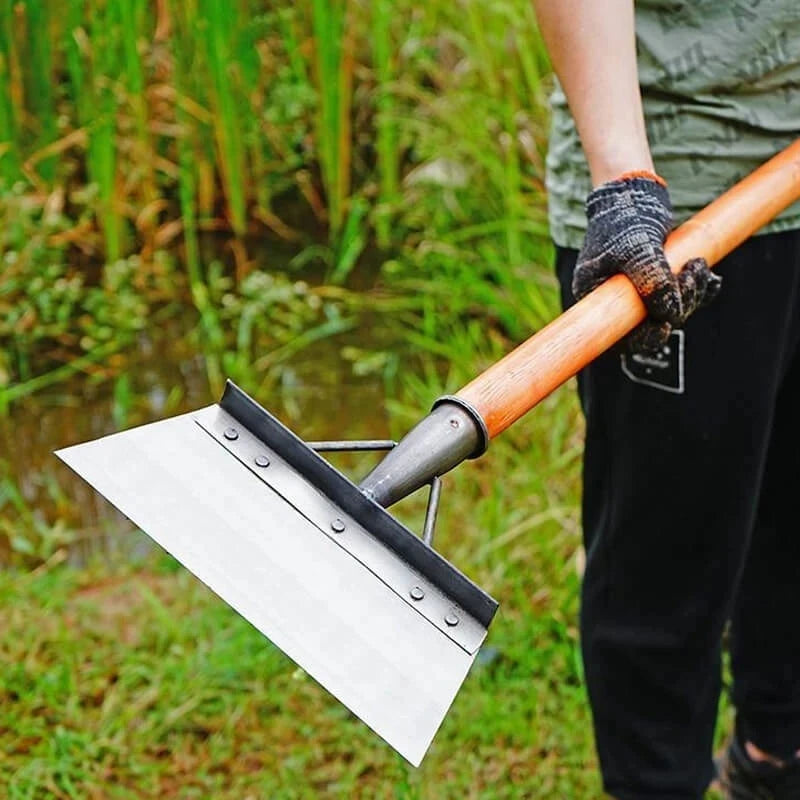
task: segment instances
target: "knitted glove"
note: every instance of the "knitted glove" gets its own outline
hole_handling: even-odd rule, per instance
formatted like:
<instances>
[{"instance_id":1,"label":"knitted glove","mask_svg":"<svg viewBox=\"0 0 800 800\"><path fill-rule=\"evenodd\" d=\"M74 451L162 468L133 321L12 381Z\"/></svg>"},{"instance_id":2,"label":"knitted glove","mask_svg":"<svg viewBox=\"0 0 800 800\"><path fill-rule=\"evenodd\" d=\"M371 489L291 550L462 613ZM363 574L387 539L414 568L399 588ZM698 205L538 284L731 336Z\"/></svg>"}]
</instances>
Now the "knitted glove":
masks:
<instances>
[{"instance_id":1,"label":"knitted glove","mask_svg":"<svg viewBox=\"0 0 800 800\"><path fill-rule=\"evenodd\" d=\"M681 326L692 312L713 300L721 286L721 278L710 271L705 260L700 258L689 261L677 276L671 272L664 253L664 242L672 226L672 209L666 185L658 176L647 173L630 173L600 186L589 194L586 203L588 226L584 243L577 260L572 283L573 294L580 299L614 274L621 272L631 280L648 310L648 318L630 334L627 343L631 350L643 353L655 353L665 344L673 327Z\"/></svg>"}]
</instances>

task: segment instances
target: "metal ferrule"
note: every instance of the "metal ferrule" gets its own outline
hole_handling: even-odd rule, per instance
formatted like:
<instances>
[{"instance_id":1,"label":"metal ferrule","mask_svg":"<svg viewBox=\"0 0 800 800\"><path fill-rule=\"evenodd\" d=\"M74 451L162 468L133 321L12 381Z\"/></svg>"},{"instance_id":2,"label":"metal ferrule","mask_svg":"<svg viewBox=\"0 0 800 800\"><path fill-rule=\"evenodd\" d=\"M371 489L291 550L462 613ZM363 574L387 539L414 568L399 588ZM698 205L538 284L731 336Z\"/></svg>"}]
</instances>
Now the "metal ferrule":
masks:
<instances>
[{"instance_id":1,"label":"metal ferrule","mask_svg":"<svg viewBox=\"0 0 800 800\"><path fill-rule=\"evenodd\" d=\"M474 425L478 428L479 434L479 439L475 450L467 457L471 459L476 458L484 454L488 448L490 441L490 435L486 423L478 410L466 400L457 395L445 395L438 398L433 405L433 410L444 404L453 404L459 407L468 414Z\"/></svg>"},{"instance_id":2,"label":"metal ferrule","mask_svg":"<svg viewBox=\"0 0 800 800\"><path fill-rule=\"evenodd\" d=\"M448 398L442 398L436 405L432 412L415 426L360 484L360 489L381 506L387 507L412 493L453 468L465 460L483 452L486 444L485 429L481 420L475 418L475 412Z\"/></svg>"}]
</instances>

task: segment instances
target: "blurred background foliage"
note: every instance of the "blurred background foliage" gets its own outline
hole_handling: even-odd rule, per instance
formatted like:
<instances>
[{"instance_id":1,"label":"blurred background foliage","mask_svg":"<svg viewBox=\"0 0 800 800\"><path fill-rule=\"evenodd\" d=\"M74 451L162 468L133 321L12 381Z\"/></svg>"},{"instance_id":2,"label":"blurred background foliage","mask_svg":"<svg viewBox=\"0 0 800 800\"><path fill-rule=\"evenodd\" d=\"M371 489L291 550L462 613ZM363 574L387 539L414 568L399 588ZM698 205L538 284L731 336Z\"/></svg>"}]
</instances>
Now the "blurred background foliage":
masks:
<instances>
[{"instance_id":1,"label":"blurred background foliage","mask_svg":"<svg viewBox=\"0 0 800 800\"><path fill-rule=\"evenodd\" d=\"M397 436L439 392L453 390L557 313L543 191L547 61L528 0L420 4L409 0L314 0L292 5L261 0L3 0L0 10L0 512L12 514L0 527L0 559L35 564L102 523L67 498L81 492L48 462L54 447L206 403L220 392L226 376L310 430L332 418L340 435L354 434L365 392L370 392L387 432ZM344 383L353 388L335 415L313 399ZM63 536L44 535L67 524Z\"/></svg>"},{"instance_id":2,"label":"blurred background foliage","mask_svg":"<svg viewBox=\"0 0 800 800\"><path fill-rule=\"evenodd\" d=\"M578 519L581 428L574 393L561 390L494 444L489 455L447 476L436 547L502 602L489 642L421 769L415 772L173 561L148 549L147 540L53 458L52 449L209 404L230 376L306 438L400 437L443 392L455 390L558 312L543 188L548 68L529 0L301 0L0 0L0 565L0 682L0 783L9 798L204 797L527 798L596 797L599 793L577 644L577 599L582 557ZM419 531L426 498L412 496L395 511ZM370 465L343 457L340 466L358 476Z\"/></svg>"},{"instance_id":3,"label":"blurred background foliage","mask_svg":"<svg viewBox=\"0 0 800 800\"><path fill-rule=\"evenodd\" d=\"M327 302L301 313L304 325L364 305L364 292L385 293L408 302L388 304L403 325L423 326L434 350L440 348L453 321L472 313L487 317L505 334L518 340L554 311L550 281L537 269L549 258L543 207L544 56L529 3L524 0L422 4L400 0L316 0L292 5L252 0L19 0L5 0L0 11L0 182L3 279L0 285L0 388L17 384L5 402L27 393L25 383L82 354L104 359L116 343L121 348L154 311L191 296L212 352L243 347L230 316L220 320L219 298L232 290L249 327L243 361L285 342L286 315L250 305L246 288L254 272L279 270L285 277L361 290L326 295ZM212 383L221 377L211 364Z\"/></svg>"}]
</instances>

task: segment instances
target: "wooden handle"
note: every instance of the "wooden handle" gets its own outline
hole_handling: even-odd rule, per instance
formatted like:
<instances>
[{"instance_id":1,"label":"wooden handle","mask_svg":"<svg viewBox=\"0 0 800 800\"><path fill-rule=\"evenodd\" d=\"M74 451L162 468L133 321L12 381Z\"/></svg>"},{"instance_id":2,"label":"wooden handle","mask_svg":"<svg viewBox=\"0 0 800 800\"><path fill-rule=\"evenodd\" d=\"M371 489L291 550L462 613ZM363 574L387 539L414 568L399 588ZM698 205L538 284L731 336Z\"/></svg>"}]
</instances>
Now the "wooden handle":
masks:
<instances>
[{"instance_id":1,"label":"wooden handle","mask_svg":"<svg viewBox=\"0 0 800 800\"><path fill-rule=\"evenodd\" d=\"M459 391L457 395L480 413L492 438L502 432L568 379L622 338L646 317L646 310L631 282L623 275L616 275L600 286ZM800 140L797 140L674 231L666 242L666 255L672 271L677 273L688 260L703 256L712 266L800 197Z\"/></svg>"}]
</instances>

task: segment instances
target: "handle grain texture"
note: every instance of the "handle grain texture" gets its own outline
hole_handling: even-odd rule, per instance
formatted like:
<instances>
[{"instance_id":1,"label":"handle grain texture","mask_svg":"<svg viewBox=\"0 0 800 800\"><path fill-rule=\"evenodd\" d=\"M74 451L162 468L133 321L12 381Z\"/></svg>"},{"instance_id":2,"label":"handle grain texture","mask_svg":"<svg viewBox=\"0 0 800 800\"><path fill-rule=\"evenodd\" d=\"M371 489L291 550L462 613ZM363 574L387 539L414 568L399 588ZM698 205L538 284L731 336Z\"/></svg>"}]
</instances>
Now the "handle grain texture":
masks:
<instances>
[{"instance_id":1,"label":"handle grain texture","mask_svg":"<svg viewBox=\"0 0 800 800\"><path fill-rule=\"evenodd\" d=\"M646 317L646 310L631 282L623 275L616 275L561 315L463 388L456 394L480 413L492 438L503 431L581 369L626 335ZM703 256L712 266L800 197L800 140L797 140L674 231L666 242L666 255L673 272L678 272L689 259Z\"/></svg>"}]
</instances>

